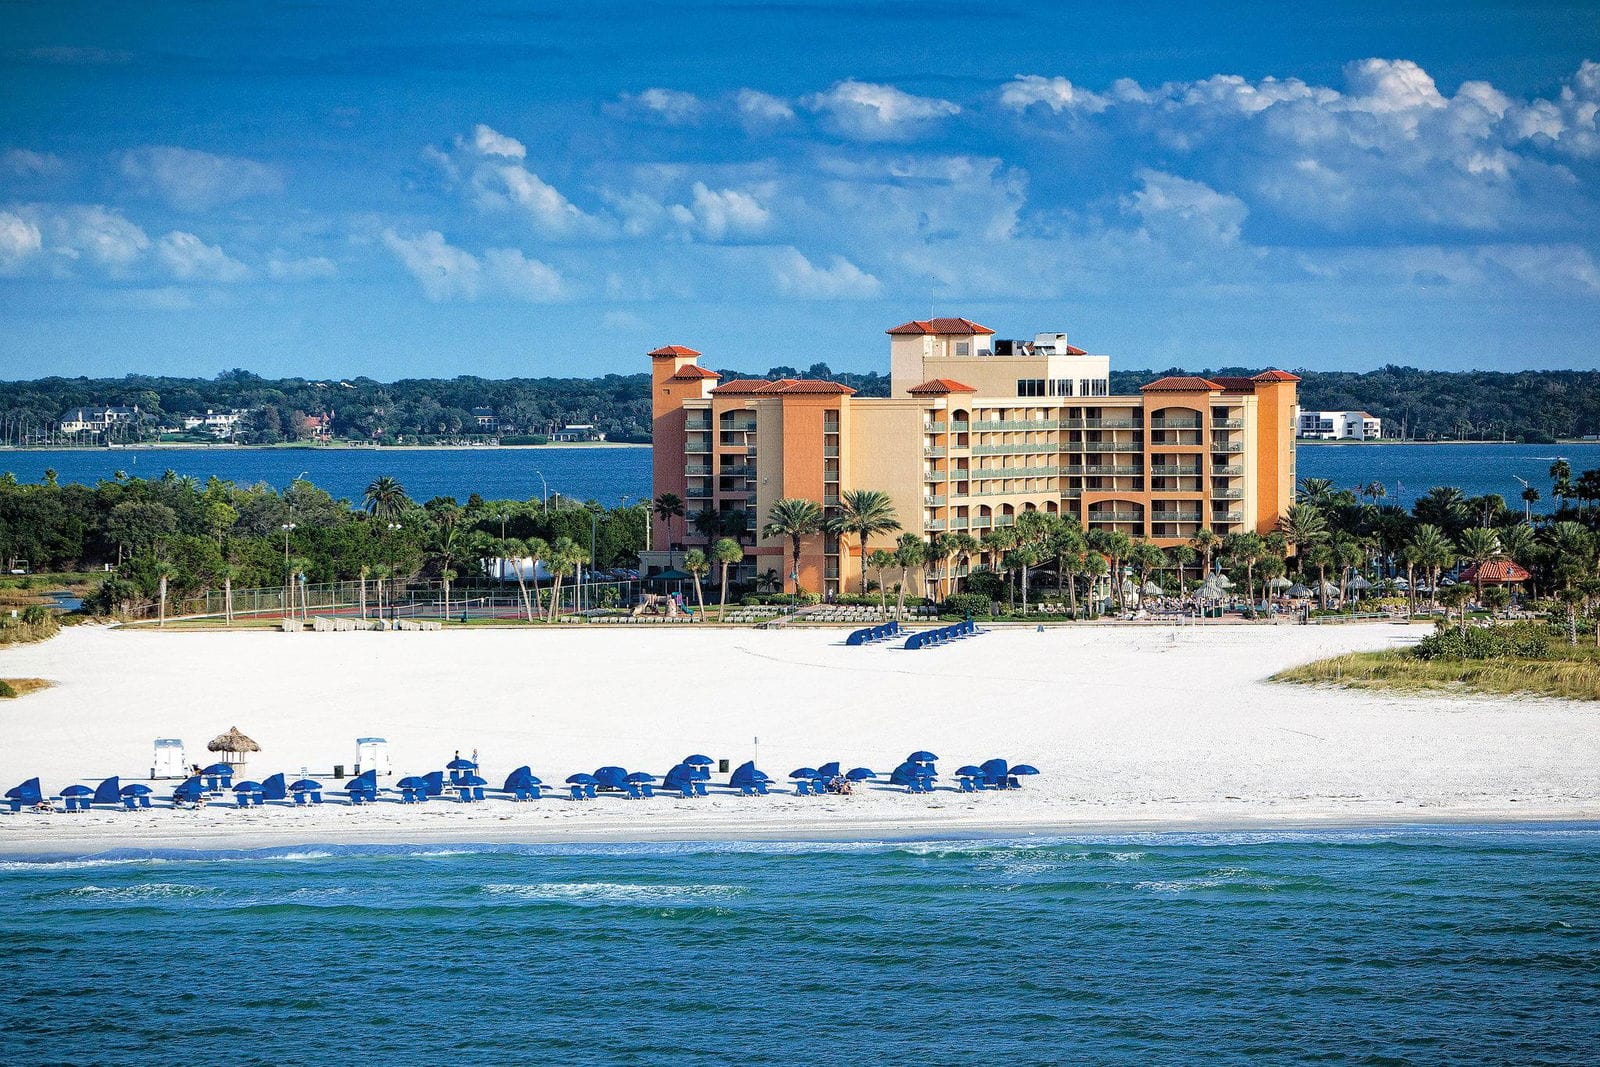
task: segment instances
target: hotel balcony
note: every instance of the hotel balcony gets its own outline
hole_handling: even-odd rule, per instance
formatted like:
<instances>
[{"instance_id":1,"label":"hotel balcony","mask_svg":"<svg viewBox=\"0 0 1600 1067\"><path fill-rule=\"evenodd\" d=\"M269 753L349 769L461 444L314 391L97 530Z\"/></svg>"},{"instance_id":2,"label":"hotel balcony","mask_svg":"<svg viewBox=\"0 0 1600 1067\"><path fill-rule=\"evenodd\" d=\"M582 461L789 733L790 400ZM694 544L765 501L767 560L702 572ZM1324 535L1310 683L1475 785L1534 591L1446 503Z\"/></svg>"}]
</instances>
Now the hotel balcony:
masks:
<instances>
[{"instance_id":1,"label":"hotel balcony","mask_svg":"<svg viewBox=\"0 0 1600 1067\"><path fill-rule=\"evenodd\" d=\"M1214 429L1221 429L1232 430L1243 429L1245 425L1245 420L1241 418L1224 418L1220 419L1213 419L1211 424Z\"/></svg>"},{"instance_id":2,"label":"hotel balcony","mask_svg":"<svg viewBox=\"0 0 1600 1067\"><path fill-rule=\"evenodd\" d=\"M1086 465L1064 465L1059 468L1059 473L1063 475L1141 475L1145 473L1143 466L1117 464L1113 465L1101 464L1088 464Z\"/></svg>"},{"instance_id":3,"label":"hotel balcony","mask_svg":"<svg viewBox=\"0 0 1600 1067\"><path fill-rule=\"evenodd\" d=\"M1147 472L1150 477L1197 477L1201 475L1201 465L1159 465L1153 464L1148 468Z\"/></svg>"},{"instance_id":4,"label":"hotel balcony","mask_svg":"<svg viewBox=\"0 0 1600 1067\"><path fill-rule=\"evenodd\" d=\"M1080 418L1059 420L1060 429L1143 429L1142 421L1131 419Z\"/></svg>"},{"instance_id":5,"label":"hotel balcony","mask_svg":"<svg viewBox=\"0 0 1600 1067\"><path fill-rule=\"evenodd\" d=\"M711 469L709 465L697 464L689 464L685 466L685 475L688 477L708 477L711 473Z\"/></svg>"},{"instance_id":6,"label":"hotel balcony","mask_svg":"<svg viewBox=\"0 0 1600 1067\"><path fill-rule=\"evenodd\" d=\"M712 426L709 419L691 419L686 420L685 429L689 432L707 432L711 430Z\"/></svg>"},{"instance_id":7,"label":"hotel balcony","mask_svg":"<svg viewBox=\"0 0 1600 1067\"><path fill-rule=\"evenodd\" d=\"M948 528L953 529L966 529L969 525L969 518L965 517L954 517L948 520Z\"/></svg>"},{"instance_id":8,"label":"hotel balcony","mask_svg":"<svg viewBox=\"0 0 1600 1067\"><path fill-rule=\"evenodd\" d=\"M1090 453L1105 453L1128 454L1143 453L1145 449L1143 445L1137 442L1119 442L1093 441L1091 442L1074 442L1064 446L1062 450L1066 451Z\"/></svg>"},{"instance_id":9,"label":"hotel balcony","mask_svg":"<svg viewBox=\"0 0 1600 1067\"><path fill-rule=\"evenodd\" d=\"M1199 524L1204 516L1199 512L1153 511L1149 513L1150 523L1189 524Z\"/></svg>"},{"instance_id":10,"label":"hotel balcony","mask_svg":"<svg viewBox=\"0 0 1600 1067\"><path fill-rule=\"evenodd\" d=\"M841 501L837 493L832 493L824 492L823 501L824 506L838 506Z\"/></svg>"},{"instance_id":11,"label":"hotel balcony","mask_svg":"<svg viewBox=\"0 0 1600 1067\"><path fill-rule=\"evenodd\" d=\"M1005 467L972 469L969 473L972 480L985 480L999 478L1017 478L1054 476L1058 469L1052 465L1047 467Z\"/></svg>"},{"instance_id":12,"label":"hotel balcony","mask_svg":"<svg viewBox=\"0 0 1600 1067\"><path fill-rule=\"evenodd\" d=\"M823 456L829 458L838 458L840 450L838 445L823 445Z\"/></svg>"},{"instance_id":13,"label":"hotel balcony","mask_svg":"<svg viewBox=\"0 0 1600 1067\"><path fill-rule=\"evenodd\" d=\"M1052 430L1060 428L1059 420L989 420L976 422L971 424L972 428L979 431L1009 431Z\"/></svg>"},{"instance_id":14,"label":"hotel balcony","mask_svg":"<svg viewBox=\"0 0 1600 1067\"><path fill-rule=\"evenodd\" d=\"M1244 452L1245 446L1243 442L1213 441L1209 450L1215 453L1235 454Z\"/></svg>"},{"instance_id":15,"label":"hotel balcony","mask_svg":"<svg viewBox=\"0 0 1600 1067\"><path fill-rule=\"evenodd\" d=\"M971 454L980 456L985 455L1052 454L1058 451L1058 443L1054 441L1045 442L1027 442L1008 444L977 445L971 448Z\"/></svg>"},{"instance_id":16,"label":"hotel balcony","mask_svg":"<svg viewBox=\"0 0 1600 1067\"><path fill-rule=\"evenodd\" d=\"M703 435L699 437L691 436L686 440L685 448L685 452L697 454L706 453L710 453L712 450L709 437Z\"/></svg>"},{"instance_id":17,"label":"hotel balcony","mask_svg":"<svg viewBox=\"0 0 1600 1067\"><path fill-rule=\"evenodd\" d=\"M1212 500L1242 500L1244 495L1243 489L1211 489L1209 495Z\"/></svg>"},{"instance_id":18,"label":"hotel balcony","mask_svg":"<svg viewBox=\"0 0 1600 1067\"><path fill-rule=\"evenodd\" d=\"M944 458L947 450L943 447L931 446L925 446L922 451L924 458Z\"/></svg>"},{"instance_id":19,"label":"hotel balcony","mask_svg":"<svg viewBox=\"0 0 1600 1067\"><path fill-rule=\"evenodd\" d=\"M943 506L946 502L946 496L942 494L925 495L923 502L925 506Z\"/></svg>"},{"instance_id":20,"label":"hotel balcony","mask_svg":"<svg viewBox=\"0 0 1600 1067\"><path fill-rule=\"evenodd\" d=\"M1202 424L1199 419L1166 419L1157 417L1150 420L1148 424L1149 428L1153 430L1163 429L1174 430L1198 430Z\"/></svg>"},{"instance_id":21,"label":"hotel balcony","mask_svg":"<svg viewBox=\"0 0 1600 1067\"><path fill-rule=\"evenodd\" d=\"M1102 511L1090 511L1085 518L1088 522L1107 523L1140 524L1144 523L1144 516L1141 512Z\"/></svg>"},{"instance_id":22,"label":"hotel balcony","mask_svg":"<svg viewBox=\"0 0 1600 1067\"><path fill-rule=\"evenodd\" d=\"M688 487L685 491L685 497L689 500L706 500L711 498L713 494L711 488L706 486L701 486L697 487Z\"/></svg>"},{"instance_id":23,"label":"hotel balcony","mask_svg":"<svg viewBox=\"0 0 1600 1067\"><path fill-rule=\"evenodd\" d=\"M1211 523L1236 523L1244 521L1242 512L1232 511L1222 512L1218 511L1213 511L1211 515Z\"/></svg>"},{"instance_id":24,"label":"hotel balcony","mask_svg":"<svg viewBox=\"0 0 1600 1067\"><path fill-rule=\"evenodd\" d=\"M732 465L718 468L717 475L725 478L750 477L755 474L755 467L748 465Z\"/></svg>"},{"instance_id":25,"label":"hotel balcony","mask_svg":"<svg viewBox=\"0 0 1600 1067\"><path fill-rule=\"evenodd\" d=\"M968 433L971 425L971 423L963 421L951 421L948 425L950 433Z\"/></svg>"},{"instance_id":26,"label":"hotel balcony","mask_svg":"<svg viewBox=\"0 0 1600 1067\"><path fill-rule=\"evenodd\" d=\"M923 529L936 532L946 529L946 524L945 520L933 519L923 521Z\"/></svg>"},{"instance_id":27,"label":"hotel balcony","mask_svg":"<svg viewBox=\"0 0 1600 1067\"><path fill-rule=\"evenodd\" d=\"M1243 475L1244 469L1242 465L1238 464L1233 464L1229 465L1213 465L1211 468L1211 475L1216 476L1235 477Z\"/></svg>"}]
</instances>

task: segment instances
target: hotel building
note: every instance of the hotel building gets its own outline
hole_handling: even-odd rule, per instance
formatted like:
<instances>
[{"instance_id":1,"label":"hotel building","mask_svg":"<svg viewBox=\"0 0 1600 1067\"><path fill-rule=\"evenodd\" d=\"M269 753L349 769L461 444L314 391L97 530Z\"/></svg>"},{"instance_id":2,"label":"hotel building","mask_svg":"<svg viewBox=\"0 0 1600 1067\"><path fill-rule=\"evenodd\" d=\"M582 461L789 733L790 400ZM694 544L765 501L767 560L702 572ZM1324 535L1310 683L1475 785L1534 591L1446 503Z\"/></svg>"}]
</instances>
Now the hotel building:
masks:
<instances>
[{"instance_id":1,"label":"hotel building","mask_svg":"<svg viewBox=\"0 0 1600 1067\"><path fill-rule=\"evenodd\" d=\"M962 317L912 321L890 330L891 396L869 399L838 383L810 380L722 379L698 364L700 353L674 344L651 352L654 444L654 496L673 493L685 501L686 518L652 519L652 549L642 560L652 573L670 565L673 551L703 543L689 518L703 510L743 514L744 576L771 569L788 574L787 541L758 535L775 500L804 497L831 509L847 489L878 489L890 495L904 532L983 532L1009 525L1028 509L1075 516L1087 530L1117 530L1165 546L1186 542L1197 530L1270 532L1292 500L1295 480L1296 376L1275 369L1247 378L1168 377L1147 383L1135 397L1109 395L1109 358L1069 345L1065 334L1041 334L1028 341L996 340L994 331ZM860 570L855 539L821 534L805 540L798 566L802 587L827 593L857 592ZM889 535L871 547L892 545Z\"/></svg>"}]
</instances>

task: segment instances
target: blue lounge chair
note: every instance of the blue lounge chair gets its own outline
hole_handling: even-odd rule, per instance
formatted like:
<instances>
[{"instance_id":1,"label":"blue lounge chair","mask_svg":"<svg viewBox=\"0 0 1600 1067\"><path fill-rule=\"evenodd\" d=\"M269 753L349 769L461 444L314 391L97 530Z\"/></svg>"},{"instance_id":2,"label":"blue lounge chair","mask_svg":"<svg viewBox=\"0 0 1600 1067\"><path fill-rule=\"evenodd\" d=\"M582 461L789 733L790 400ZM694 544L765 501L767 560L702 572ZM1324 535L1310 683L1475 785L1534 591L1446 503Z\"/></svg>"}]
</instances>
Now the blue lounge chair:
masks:
<instances>
[{"instance_id":1,"label":"blue lounge chair","mask_svg":"<svg viewBox=\"0 0 1600 1067\"><path fill-rule=\"evenodd\" d=\"M263 802L263 789L261 783L247 780L235 784L232 788L237 808L260 807Z\"/></svg>"},{"instance_id":2,"label":"blue lounge chair","mask_svg":"<svg viewBox=\"0 0 1600 1067\"><path fill-rule=\"evenodd\" d=\"M817 768L807 767L800 767L791 772L789 776L797 795L807 796L812 795L819 795L823 790L816 788L820 782L820 776Z\"/></svg>"},{"instance_id":3,"label":"blue lounge chair","mask_svg":"<svg viewBox=\"0 0 1600 1067\"><path fill-rule=\"evenodd\" d=\"M401 803L412 804L426 802L429 798L427 783L422 777L414 776L405 776L395 783L400 795Z\"/></svg>"},{"instance_id":4,"label":"blue lounge chair","mask_svg":"<svg viewBox=\"0 0 1600 1067\"><path fill-rule=\"evenodd\" d=\"M374 803L378 800L377 771L373 768L349 780L346 791L350 801L353 805Z\"/></svg>"},{"instance_id":5,"label":"blue lounge chair","mask_svg":"<svg viewBox=\"0 0 1600 1067\"><path fill-rule=\"evenodd\" d=\"M449 771L450 782L452 786L458 785L461 778L467 775L477 773L478 765L473 761L458 756L447 764L445 769Z\"/></svg>"},{"instance_id":6,"label":"blue lounge chair","mask_svg":"<svg viewBox=\"0 0 1600 1067\"><path fill-rule=\"evenodd\" d=\"M685 763L679 763L668 771L662 782L664 788L678 793L681 798L690 799L707 795L704 782L698 778L697 769Z\"/></svg>"},{"instance_id":7,"label":"blue lounge chair","mask_svg":"<svg viewBox=\"0 0 1600 1067\"><path fill-rule=\"evenodd\" d=\"M216 763L203 769L200 773L207 791L217 794L230 790L233 782L234 768L225 763Z\"/></svg>"},{"instance_id":8,"label":"blue lounge chair","mask_svg":"<svg viewBox=\"0 0 1600 1067\"><path fill-rule=\"evenodd\" d=\"M979 782L984 776L982 770L976 766L966 765L956 769L955 775L958 781L960 792L974 792L979 790Z\"/></svg>"},{"instance_id":9,"label":"blue lounge chair","mask_svg":"<svg viewBox=\"0 0 1600 1067\"><path fill-rule=\"evenodd\" d=\"M284 773L277 773L262 781L262 799L266 801L283 800L287 799L288 792Z\"/></svg>"},{"instance_id":10,"label":"blue lounge chair","mask_svg":"<svg viewBox=\"0 0 1600 1067\"><path fill-rule=\"evenodd\" d=\"M502 791L509 793L515 801L531 801L540 799L542 783L531 771L527 765L516 769L507 777Z\"/></svg>"},{"instance_id":11,"label":"blue lounge chair","mask_svg":"<svg viewBox=\"0 0 1600 1067\"><path fill-rule=\"evenodd\" d=\"M598 789L613 791L626 791L628 772L624 768L617 766L605 766L596 769L593 775Z\"/></svg>"},{"instance_id":12,"label":"blue lounge chair","mask_svg":"<svg viewBox=\"0 0 1600 1067\"><path fill-rule=\"evenodd\" d=\"M624 781L630 799L648 799L654 797L654 783L657 779L655 775L646 772L638 771L627 775Z\"/></svg>"},{"instance_id":13,"label":"blue lounge chair","mask_svg":"<svg viewBox=\"0 0 1600 1067\"><path fill-rule=\"evenodd\" d=\"M1040 773L1035 767L1025 764L1011 766L1008 781L1009 788L1021 789L1019 777L1036 775Z\"/></svg>"},{"instance_id":14,"label":"blue lounge chair","mask_svg":"<svg viewBox=\"0 0 1600 1067\"><path fill-rule=\"evenodd\" d=\"M7 791L5 797L13 813L20 812L24 805L31 807L43 802L42 789L39 778L32 778Z\"/></svg>"},{"instance_id":15,"label":"blue lounge chair","mask_svg":"<svg viewBox=\"0 0 1600 1067\"><path fill-rule=\"evenodd\" d=\"M476 774L468 773L460 776L454 783L460 801L471 803L484 801L486 797L485 789L487 785L486 780Z\"/></svg>"},{"instance_id":16,"label":"blue lounge chair","mask_svg":"<svg viewBox=\"0 0 1600 1067\"><path fill-rule=\"evenodd\" d=\"M175 788L172 799L175 807L182 806L198 806L203 803L208 792L200 776L192 776Z\"/></svg>"},{"instance_id":17,"label":"blue lounge chair","mask_svg":"<svg viewBox=\"0 0 1600 1067\"><path fill-rule=\"evenodd\" d=\"M119 798L124 809L130 811L142 808L147 809L151 807L151 788L141 783L132 783L121 788L119 792Z\"/></svg>"},{"instance_id":18,"label":"blue lounge chair","mask_svg":"<svg viewBox=\"0 0 1600 1067\"><path fill-rule=\"evenodd\" d=\"M295 805L323 804L322 792L323 788L321 783L311 779L300 779L289 785L288 789Z\"/></svg>"},{"instance_id":19,"label":"blue lounge chair","mask_svg":"<svg viewBox=\"0 0 1600 1067\"><path fill-rule=\"evenodd\" d=\"M980 765L981 778L980 787L986 789L998 789L1002 790L1008 788L1009 764L1005 759L995 758L986 761Z\"/></svg>"},{"instance_id":20,"label":"blue lounge chair","mask_svg":"<svg viewBox=\"0 0 1600 1067\"><path fill-rule=\"evenodd\" d=\"M419 799L425 799L442 796L444 791L444 771L434 771L420 777L424 785L425 796Z\"/></svg>"},{"instance_id":21,"label":"blue lounge chair","mask_svg":"<svg viewBox=\"0 0 1600 1067\"><path fill-rule=\"evenodd\" d=\"M734 770L729 780L730 787L737 788L744 796L768 795L769 776L755 767L753 761L748 761Z\"/></svg>"},{"instance_id":22,"label":"blue lounge chair","mask_svg":"<svg viewBox=\"0 0 1600 1067\"><path fill-rule=\"evenodd\" d=\"M90 810L91 799L95 792L92 787L80 784L74 784L63 789L60 794L66 812L78 812Z\"/></svg>"},{"instance_id":23,"label":"blue lounge chair","mask_svg":"<svg viewBox=\"0 0 1600 1067\"><path fill-rule=\"evenodd\" d=\"M594 776L586 773L580 773L569 776L566 780L571 789L571 799L576 800L596 799L597 793L597 782Z\"/></svg>"},{"instance_id":24,"label":"blue lounge chair","mask_svg":"<svg viewBox=\"0 0 1600 1067\"><path fill-rule=\"evenodd\" d=\"M120 780L116 775L102 781L95 789L91 803L108 805L115 807L122 807L122 802Z\"/></svg>"}]
</instances>

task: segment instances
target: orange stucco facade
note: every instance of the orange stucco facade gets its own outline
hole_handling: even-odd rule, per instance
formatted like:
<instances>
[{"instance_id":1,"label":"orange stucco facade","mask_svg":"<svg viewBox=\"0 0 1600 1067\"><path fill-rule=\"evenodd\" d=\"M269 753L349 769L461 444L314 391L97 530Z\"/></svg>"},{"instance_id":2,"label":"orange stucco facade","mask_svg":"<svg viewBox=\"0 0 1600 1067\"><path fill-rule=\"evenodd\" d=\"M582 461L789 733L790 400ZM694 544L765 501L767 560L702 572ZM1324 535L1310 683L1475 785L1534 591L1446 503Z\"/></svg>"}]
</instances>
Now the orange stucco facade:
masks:
<instances>
[{"instance_id":1,"label":"orange stucco facade","mask_svg":"<svg viewBox=\"0 0 1600 1067\"><path fill-rule=\"evenodd\" d=\"M698 366L698 353L674 345L653 352L654 496L672 492L685 502L685 518L653 522L648 568L667 567L674 551L710 540L696 531L692 516L706 510L722 515L747 549L743 576L771 570L787 577L793 567L786 539L759 536L774 501L802 497L831 509L846 489L878 489L890 495L903 530L926 536L939 531L981 533L1013 523L1028 509L1073 515L1088 529L1118 530L1165 546L1185 542L1198 530L1270 532L1293 499L1296 377L1277 370L1246 378L1165 378L1145 385L1138 396L1109 396L1107 360L1066 344L1065 334L1037 335L1036 342L995 342L989 330L966 319L932 319L891 329L892 389L888 398L861 398L836 383L795 380L723 380ZM818 534L804 540L797 566L802 587L813 591L854 592L859 588L859 544Z\"/></svg>"}]
</instances>

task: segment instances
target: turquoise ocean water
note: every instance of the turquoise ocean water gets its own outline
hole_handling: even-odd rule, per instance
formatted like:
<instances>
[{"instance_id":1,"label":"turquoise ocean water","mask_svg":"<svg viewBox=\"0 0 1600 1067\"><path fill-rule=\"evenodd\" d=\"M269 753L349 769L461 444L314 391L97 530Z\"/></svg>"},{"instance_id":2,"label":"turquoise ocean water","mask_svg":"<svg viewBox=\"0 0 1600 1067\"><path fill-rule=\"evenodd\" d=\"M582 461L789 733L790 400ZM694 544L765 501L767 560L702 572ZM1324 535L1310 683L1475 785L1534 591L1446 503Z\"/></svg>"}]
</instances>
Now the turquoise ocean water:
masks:
<instances>
[{"instance_id":1,"label":"turquoise ocean water","mask_svg":"<svg viewBox=\"0 0 1600 1067\"><path fill-rule=\"evenodd\" d=\"M937 842L285 848L253 852L136 854L0 863L0 1063L777 1063L964 1064L1248 1062L1594 1064L1600 1043L1600 831L1576 826L1467 829L1047 838Z\"/></svg>"},{"instance_id":2,"label":"turquoise ocean water","mask_svg":"<svg viewBox=\"0 0 1600 1067\"><path fill-rule=\"evenodd\" d=\"M203 480L213 475L247 484L264 481L281 489L301 473L336 496L358 501L366 485L379 474L397 476L416 500L451 494L464 502L473 491L489 499L538 499L548 491L612 505L645 498L650 492L651 451L647 448L601 449L546 447L537 449L403 450L351 449L265 449L0 451L0 472L9 471L22 481L37 482L48 468L57 471L60 480L92 483L122 471L139 477L158 477L167 469ZM1341 488L1384 481L1390 500L1409 506L1432 485L1455 485L1472 495L1495 492L1520 508L1521 477L1532 483L1549 500L1549 467L1557 455L1567 458L1575 473L1600 467L1600 442L1557 446L1484 444L1439 446L1423 445L1304 446L1297 451L1299 477L1329 477Z\"/></svg>"}]
</instances>

